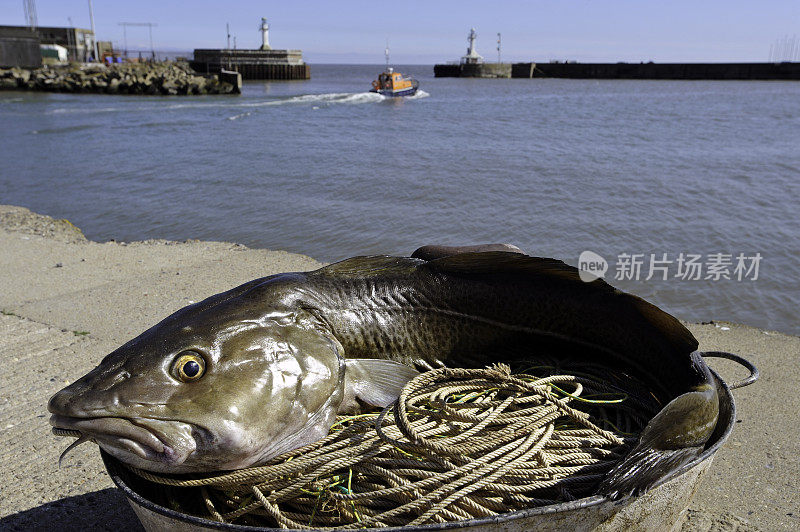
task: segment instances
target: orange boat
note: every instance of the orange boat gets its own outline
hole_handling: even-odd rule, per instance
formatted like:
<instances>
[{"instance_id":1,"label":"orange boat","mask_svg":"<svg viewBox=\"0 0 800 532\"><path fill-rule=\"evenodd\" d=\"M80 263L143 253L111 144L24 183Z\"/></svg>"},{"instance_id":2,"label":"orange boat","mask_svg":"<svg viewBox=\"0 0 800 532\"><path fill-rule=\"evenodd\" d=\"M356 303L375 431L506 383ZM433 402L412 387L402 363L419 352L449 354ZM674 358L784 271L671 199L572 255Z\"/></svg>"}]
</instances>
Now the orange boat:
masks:
<instances>
[{"instance_id":1,"label":"orange boat","mask_svg":"<svg viewBox=\"0 0 800 532\"><path fill-rule=\"evenodd\" d=\"M377 80L373 81L371 92L376 92L385 96L395 97L400 96L410 96L416 93L419 85L417 80L413 78L407 77L398 72L394 72L393 68L387 67L386 71L380 74Z\"/></svg>"}]
</instances>

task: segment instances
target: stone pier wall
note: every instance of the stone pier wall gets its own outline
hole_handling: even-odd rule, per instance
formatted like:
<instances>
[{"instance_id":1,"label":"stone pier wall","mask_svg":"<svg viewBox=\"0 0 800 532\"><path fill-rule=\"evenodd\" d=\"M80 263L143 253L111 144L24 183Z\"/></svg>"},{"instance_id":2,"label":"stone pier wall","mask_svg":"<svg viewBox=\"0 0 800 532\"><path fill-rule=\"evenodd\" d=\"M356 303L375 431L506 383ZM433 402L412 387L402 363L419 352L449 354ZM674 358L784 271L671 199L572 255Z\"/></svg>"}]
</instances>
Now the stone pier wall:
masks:
<instances>
[{"instance_id":1,"label":"stone pier wall","mask_svg":"<svg viewBox=\"0 0 800 532\"><path fill-rule=\"evenodd\" d=\"M508 78L512 77L512 63L480 63L478 64L439 64L434 66L434 71L435 77L463 77L486 78Z\"/></svg>"},{"instance_id":2,"label":"stone pier wall","mask_svg":"<svg viewBox=\"0 0 800 532\"><path fill-rule=\"evenodd\" d=\"M687 80L800 80L800 62L782 62L780 63L514 63L512 70L512 77L518 78L541 77L591 79L664 79Z\"/></svg>"}]
</instances>

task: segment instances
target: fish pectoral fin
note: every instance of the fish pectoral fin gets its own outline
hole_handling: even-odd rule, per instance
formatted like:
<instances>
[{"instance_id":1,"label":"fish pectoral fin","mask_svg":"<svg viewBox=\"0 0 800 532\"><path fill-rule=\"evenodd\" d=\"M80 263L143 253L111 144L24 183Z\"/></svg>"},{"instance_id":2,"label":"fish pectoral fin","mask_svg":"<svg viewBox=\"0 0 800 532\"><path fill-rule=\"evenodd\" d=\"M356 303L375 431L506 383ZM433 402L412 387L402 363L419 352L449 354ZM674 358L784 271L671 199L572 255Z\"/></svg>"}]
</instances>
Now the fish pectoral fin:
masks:
<instances>
[{"instance_id":1,"label":"fish pectoral fin","mask_svg":"<svg viewBox=\"0 0 800 532\"><path fill-rule=\"evenodd\" d=\"M416 370L398 362L381 359L346 359L344 398L338 412L358 411L357 399L373 406L384 407L394 402L407 382L419 374Z\"/></svg>"},{"instance_id":2,"label":"fish pectoral fin","mask_svg":"<svg viewBox=\"0 0 800 532\"><path fill-rule=\"evenodd\" d=\"M711 384L703 384L693 391L682 394L671 401L650 421L641 434L640 440L630 453L606 475L598 489L598 493L614 499L644 493L667 476L700 454L715 428L718 416L718 399L716 390Z\"/></svg>"}]
</instances>

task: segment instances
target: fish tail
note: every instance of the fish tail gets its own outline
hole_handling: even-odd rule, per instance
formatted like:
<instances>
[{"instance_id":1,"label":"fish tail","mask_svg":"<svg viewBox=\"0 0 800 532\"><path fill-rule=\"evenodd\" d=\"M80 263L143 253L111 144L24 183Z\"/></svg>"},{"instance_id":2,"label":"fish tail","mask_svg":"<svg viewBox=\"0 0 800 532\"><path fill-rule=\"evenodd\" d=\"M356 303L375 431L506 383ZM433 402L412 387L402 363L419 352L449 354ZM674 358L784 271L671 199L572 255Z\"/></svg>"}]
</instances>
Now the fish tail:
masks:
<instances>
[{"instance_id":1,"label":"fish tail","mask_svg":"<svg viewBox=\"0 0 800 532\"><path fill-rule=\"evenodd\" d=\"M710 371L703 361L699 353L691 353L694 365L702 381L690 391L680 395L668 403L648 424L642 432L639 442L627 456L608 473L597 491L614 499L645 492L659 482L665 480L674 472L700 454L715 429L719 413L719 399L716 387L711 381Z\"/></svg>"},{"instance_id":2,"label":"fish tail","mask_svg":"<svg viewBox=\"0 0 800 532\"><path fill-rule=\"evenodd\" d=\"M628 496L635 496L646 492L670 473L690 461L700 453L703 447L693 447L677 449L659 450L651 448L641 448L637 447L621 462L608 473L598 489L598 493L615 500Z\"/></svg>"}]
</instances>

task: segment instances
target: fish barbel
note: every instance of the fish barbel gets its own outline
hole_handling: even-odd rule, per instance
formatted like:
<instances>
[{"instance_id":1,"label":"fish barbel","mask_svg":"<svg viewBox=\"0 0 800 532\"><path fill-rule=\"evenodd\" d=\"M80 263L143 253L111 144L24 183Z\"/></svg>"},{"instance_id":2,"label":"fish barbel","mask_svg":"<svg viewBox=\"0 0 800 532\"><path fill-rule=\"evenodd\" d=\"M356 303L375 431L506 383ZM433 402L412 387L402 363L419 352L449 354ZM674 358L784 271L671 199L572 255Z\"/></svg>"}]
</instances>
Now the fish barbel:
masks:
<instances>
[{"instance_id":1,"label":"fish barbel","mask_svg":"<svg viewBox=\"0 0 800 532\"><path fill-rule=\"evenodd\" d=\"M94 370L54 395L48 404L54 433L94 440L108 453L133 466L150 471L177 473L229 470L258 465L278 455L324 437L340 412L357 410L361 402L381 407L393 403L405 383L420 371L441 366L481 367L498 362L524 361L539 350L564 357L574 356L648 377L666 406L648 423L637 445L606 477L598 491L612 497L642 492L697 455L713 432L718 414L717 392L694 337L678 320L638 297L616 290L602 280L582 282L576 269L554 259L526 256L513 247L452 249L434 246L421 248L411 257L355 257L309 272L279 274L254 280L179 310L106 356Z\"/></svg>"}]
</instances>

